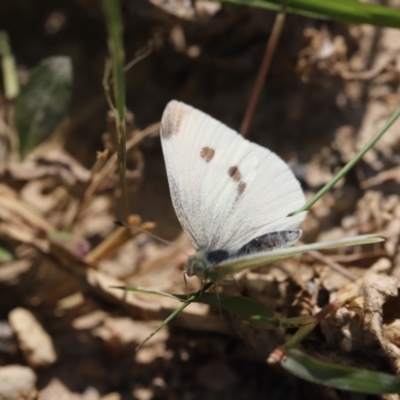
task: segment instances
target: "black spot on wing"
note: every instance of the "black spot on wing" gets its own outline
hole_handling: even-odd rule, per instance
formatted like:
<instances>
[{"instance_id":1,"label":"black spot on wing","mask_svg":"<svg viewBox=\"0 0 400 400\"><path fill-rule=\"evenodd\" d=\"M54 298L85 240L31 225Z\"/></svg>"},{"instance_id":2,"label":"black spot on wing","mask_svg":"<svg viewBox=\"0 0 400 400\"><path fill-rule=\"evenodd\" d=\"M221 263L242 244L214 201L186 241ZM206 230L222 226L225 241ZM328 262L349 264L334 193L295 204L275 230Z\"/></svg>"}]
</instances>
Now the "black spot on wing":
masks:
<instances>
[{"instance_id":1,"label":"black spot on wing","mask_svg":"<svg viewBox=\"0 0 400 400\"><path fill-rule=\"evenodd\" d=\"M266 234L258 237L252 240L241 248L235 255L240 256L254 253L288 247L298 239L301 235L301 229L295 230L287 230L272 232Z\"/></svg>"},{"instance_id":2,"label":"black spot on wing","mask_svg":"<svg viewBox=\"0 0 400 400\"><path fill-rule=\"evenodd\" d=\"M247 186L245 182L240 182L238 185L238 189L237 187L238 192L238 196L241 196L244 192L246 188L246 186Z\"/></svg>"},{"instance_id":3,"label":"black spot on wing","mask_svg":"<svg viewBox=\"0 0 400 400\"><path fill-rule=\"evenodd\" d=\"M228 169L228 175L234 180L232 181L239 182L241 179L241 174L239 168L237 166L233 166Z\"/></svg>"},{"instance_id":4,"label":"black spot on wing","mask_svg":"<svg viewBox=\"0 0 400 400\"><path fill-rule=\"evenodd\" d=\"M206 253L206 258L208 262L212 265L216 265L229 258L229 254L227 251L223 250L214 250Z\"/></svg>"},{"instance_id":5,"label":"black spot on wing","mask_svg":"<svg viewBox=\"0 0 400 400\"><path fill-rule=\"evenodd\" d=\"M208 163L212 160L215 154L215 150L212 148L206 146L202 148L200 152L200 157L206 161Z\"/></svg>"},{"instance_id":6,"label":"black spot on wing","mask_svg":"<svg viewBox=\"0 0 400 400\"><path fill-rule=\"evenodd\" d=\"M237 197L239 197L243 194L245 190L247 185L246 183L242 181L242 175L238 167L239 166L231 166L228 170L228 174L237 185Z\"/></svg>"}]
</instances>

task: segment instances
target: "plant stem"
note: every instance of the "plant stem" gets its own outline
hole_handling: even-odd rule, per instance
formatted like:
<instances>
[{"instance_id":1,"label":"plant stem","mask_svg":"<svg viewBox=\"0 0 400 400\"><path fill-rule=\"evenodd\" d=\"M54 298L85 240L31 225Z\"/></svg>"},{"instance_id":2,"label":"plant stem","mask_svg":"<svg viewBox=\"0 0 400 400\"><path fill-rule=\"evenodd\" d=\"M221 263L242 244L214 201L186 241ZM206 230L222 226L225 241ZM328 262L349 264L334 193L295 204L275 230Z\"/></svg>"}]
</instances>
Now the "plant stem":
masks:
<instances>
[{"instance_id":1,"label":"plant stem","mask_svg":"<svg viewBox=\"0 0 400 400\"><path fill-rule=\"evenodd\" d=\"M116 106L115 120L116 125L118 161L123 204L124 205L123 220L127 220L128 210L128 205L126 181L126 132L125 109L126 100L125 97L125 79L124 72L125 54L123 44L123 29L120 6L122 2L114 0L103 0L103 9L105 13L108 33L108 46L112 61L112 79L114 99Z\"/></svg>"},{"instance_id":2,"label":"plant stem","mask_svg":"<svg viewBox=\"0 0 400 400\"><path fill-rule=\"evenodd\" d=\"M262 90L264 86L266 77L268 73L271 63L274 54L285 22L286 8L288 0L284 0L282 6L281 12L277 14L270 36L265 49L261 65L254 85L252 91L248 105L240 128L240 132L243 137L247 137L253 120L254 115Z\"/></svg>"}]
</instances>

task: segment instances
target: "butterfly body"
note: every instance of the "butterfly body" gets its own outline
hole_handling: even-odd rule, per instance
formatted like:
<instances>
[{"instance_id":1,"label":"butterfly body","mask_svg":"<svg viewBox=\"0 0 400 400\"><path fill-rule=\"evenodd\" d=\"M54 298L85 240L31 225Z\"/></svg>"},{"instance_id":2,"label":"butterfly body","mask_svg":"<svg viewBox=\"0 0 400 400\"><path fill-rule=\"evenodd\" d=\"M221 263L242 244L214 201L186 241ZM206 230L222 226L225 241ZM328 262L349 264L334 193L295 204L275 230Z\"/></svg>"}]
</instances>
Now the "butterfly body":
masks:
<instances>
[{"instance_id":1,"label":"butterfly body","mask_svg":"<svg viewBox=\"0 0 400 400\"><path fill-rule=\"evenodd\" d=\"M237 251L231 252L224 250L198 251L193 255L188 258L186 272L188 276L196 276L205 282L208 281L219 282L225 278L225 274L220 272L218 265L225 261L243 256L290 246L294 242L301 236L301 230L288 230L268 233L252 240Z\"/></svg>"}]
</instances>

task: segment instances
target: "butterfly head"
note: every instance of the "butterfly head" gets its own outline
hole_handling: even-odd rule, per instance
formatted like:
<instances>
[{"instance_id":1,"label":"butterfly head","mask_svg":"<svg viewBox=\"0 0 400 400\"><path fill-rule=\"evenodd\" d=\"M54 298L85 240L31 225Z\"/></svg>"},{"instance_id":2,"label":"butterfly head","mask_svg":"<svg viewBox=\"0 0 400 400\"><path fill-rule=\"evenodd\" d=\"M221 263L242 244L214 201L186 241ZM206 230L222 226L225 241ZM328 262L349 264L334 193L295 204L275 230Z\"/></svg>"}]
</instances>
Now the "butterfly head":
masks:
<instances>
[{"instance_id":1,"label":"butterfly head","mask_svg":"<svg viewBox=\"0 0 400 400\"><path fill-rule=\"evenodd\" d=\"M189 257L187 264L186 273L189 277L196 276L203 281L207 281L209 278L208 273L210 269L211 265L208 260L205 252L197 252L197 253Z\"/></svg>"}]
</instances>

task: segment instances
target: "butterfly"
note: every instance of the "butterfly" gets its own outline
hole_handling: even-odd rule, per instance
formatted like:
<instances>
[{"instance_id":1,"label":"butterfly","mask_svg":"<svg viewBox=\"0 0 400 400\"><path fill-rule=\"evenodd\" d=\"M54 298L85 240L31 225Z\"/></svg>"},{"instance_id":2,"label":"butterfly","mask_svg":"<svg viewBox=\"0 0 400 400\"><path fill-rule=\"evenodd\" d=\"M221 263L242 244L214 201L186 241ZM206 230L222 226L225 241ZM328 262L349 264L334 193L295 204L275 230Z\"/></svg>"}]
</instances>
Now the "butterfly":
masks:
<instances>
[{"instance_id":1,"label":"butterfly","mask_svg":"<svg viewBox=\"0 0 400 400\"><path fill-rule=\"evenodd\" d=\"M273 152L244 138L236 132L210 116L184 103L173 100L168 103L162 116L160 134L172 202L181 225L197 252L188 258L186 272L188 276L196 276L204 282L223 282L227 275L308 251L383 241L378 234L364 235L325 242L291 247L300 237L302 232L299 227L306 216L306 212L295 213L305 204L305 197L300 184L287 164Z\"/></svg>"}]
</instances>

